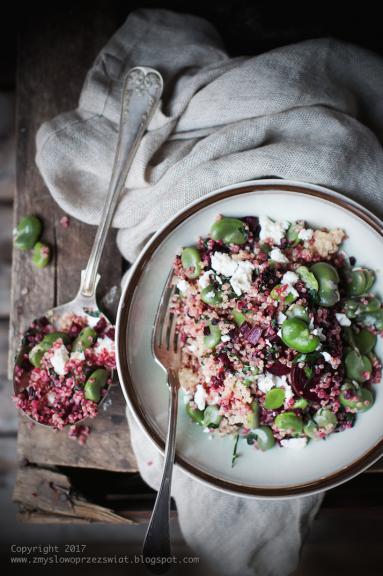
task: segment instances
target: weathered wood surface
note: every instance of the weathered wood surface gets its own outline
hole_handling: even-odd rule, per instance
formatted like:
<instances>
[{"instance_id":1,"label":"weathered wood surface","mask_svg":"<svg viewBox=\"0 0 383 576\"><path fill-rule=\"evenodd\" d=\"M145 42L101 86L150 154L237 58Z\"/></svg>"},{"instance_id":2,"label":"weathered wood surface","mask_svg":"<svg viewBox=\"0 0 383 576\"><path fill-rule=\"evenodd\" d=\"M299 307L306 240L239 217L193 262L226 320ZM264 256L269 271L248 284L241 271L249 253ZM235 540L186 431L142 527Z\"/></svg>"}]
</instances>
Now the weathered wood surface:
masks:
<instances>
[{"instance_id":1,"label":"weathered wood surface","mask_svg":"<svg viewBox=\"0 0 383 576\"><path fill-rule=\"evenodd\" d=\"M20 33L17 85L17 125L17 189L14 207L14 224L23 215L33 213L39 216L44 224L43 238L53 249L53 261L46 269L38 270L32 265L29 253L13 250L9 369L11 375L14 354L21 334L32 320L54 306L70 300L78 290L81 270L85 267L96 229L70 218L69 229L59 224L63 213L52 199L35 165L35 137L38 127L45 121L64 111L72 109L76 106L85 75L96 55L119 24L115 16L102 14L96 7L90 16L80 9L62 10L42 20L25 22ZM24 480L47 475L42 466L54 465L133 472L137 469L129 438L129 432L124 413L125 403L117 383L96 420L89 421L92 431L85 447L67 437L67 431L54 432L36 426L32 428L25 418L20 419L18 443L18 454L21 461L29 464L20 469L14 495L15 499L29 510L28 514L55 517L65 515L90 520L86 501L65 512L61 508L58 515L51 491L39 492L34 498L29 494ZM119 286L122 268L122 262L114 241L115 234L111 233L106 245L100 270L101 278L98 293L100 301L115 287ZM112 512L98 510L95 514L104 521L117 521ZM118 292L113 302L109 302L109 310L115 311L118 297Z\"/></svg>"},{"instance_id":2,"label":"weathered wood surface","mask_svg":"<svg viewBox=\"0 0 383 576\"><path fill-rule=\"evenodd\" d=\"M72 520L92 522L133 523L129 519L115 513L111 509L89 502L79 494L75 493L68 477L61 473L28 466L19 469L14 491L13 499L22 506L27 516L31 514L37 509L38 517L43 513L49 513L61 519L61 516L68 517Z\"/></svg>"},{"instance_id":3,"label":"weathered wood surface","mask_svg":"<svg viewBox=\"0 0 383 576\"><path fill-rule=\"evenodd\" d=\"M91 433L85 445L81 445L76 441L69 438L67 430L59 431L50 430L39 426L35 426L25 417L20 418L18 442L18 452L20 460L25 459L33 464L44 465L69 466L127 472L133 472L137 471L136 461L129 441L129 430L125 416L125 408L124 403L121 399L121 392L118 384L114 384L109 396L100 409L100 413L96 419L88 421L91 428Z\"/></svg>"}]
</instances>

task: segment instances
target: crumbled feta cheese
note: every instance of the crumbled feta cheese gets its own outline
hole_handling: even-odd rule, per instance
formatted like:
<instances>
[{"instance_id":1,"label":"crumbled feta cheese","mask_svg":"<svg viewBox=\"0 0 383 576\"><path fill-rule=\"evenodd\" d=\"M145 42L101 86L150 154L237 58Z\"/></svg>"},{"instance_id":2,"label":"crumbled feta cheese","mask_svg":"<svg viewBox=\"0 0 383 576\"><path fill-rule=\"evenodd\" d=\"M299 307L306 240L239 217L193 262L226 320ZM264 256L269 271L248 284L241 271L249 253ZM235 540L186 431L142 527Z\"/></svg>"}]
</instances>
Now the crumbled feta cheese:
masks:
<instances>
[{"instance_id":1,"label":"crumbled feta cheese","mask_svg":"<svg viewBox=\"0 0 383 576\"><path fill-rule=\"evenodd\" d=\"M209 270L207 271L206 271L199 277L198 282L199 287L202 289L206 288L210 283L210 277L212 272L213 271Z\"/></svg>"},{"instance_id":2,"label":"crumbled feta cheese","mask_svg":"<svg viewBox=\"0 0 383 576\"><path fill-rule=\"evenodd\" d=\"M208 291L210 292L206 293L205 297L208 299L213 299L215 296L215 292L213 291Z\"/></svg>"},{"instance_id":3,"label":"crumbled feta cheese","mask_svg":"<svg viewBox=\"0 0 383 576\"><path fill-rule=\"evenodd\" d=\"M196 404L198 409L200 410L204 410L206 405L206 392L204 388L201 384L198 384L196 390L194 397L194 401Z\"/></svg>"},{"instance_id":4,"label":"crumbled feta cheese","mask_svg":"<svg viewBox=\"0 0 383 576\"><path fill-rule=\"evenodd\" d=\"M286 271L288 272L285 272L282 278L281 283L283 285L287 285L287 289L284 294L291 294L296 297L298 297L298 293L294 286L295 283L298 282L299 278L297 274L291 271Z\"/></svg>"},{"instance_id":5,"label":"crumbled feta cheese","mask_svg":"<svg viewBox=\"0 0 383 576\"><path fill-rule=\"evenodd\" d=\"M275 387L274 380L274 375L271 374L267 372L266 373L260 374L257 379L257 386L260 391L264 393L267 393L271 388Z\"/></svg>"},{"instance_id":6,"label":"crumbled feta cheese","mask_svg":"<svg viewBox=\"0 0 383 576\"><path fill-rule=\"evenodd\" d=\"M312 330L311 334L315 336L318 336L321 341L327 340L324 334L323 333L323 328L317 327Z\"/></svg>"},{"instance_id":7,"label":"crumbled feta cheese","mask_svg":"<svg viewBox=\"0 0 383 576\"><path fill-rule=\"evenodd\" d=\"M282 337L282 332L280 328L277 332L277 334L281 339Z\"/></svg>"},{"instance_id":8,"label":"crumbled feta cheese","mask_svg":"<svg viewBox=\"0 0 383 576\"><path fill-rule=\"evenodd\" d=\"M287 318L287 316L282 312L280 311L278 312L277 321L279 325L283 324L283 323Z\"/></svg>"},{"instance_id":9,"label":"crumbled feta cheese","mask_svg":"<svg viewBox=\"0 0 383 576\"><path fill-rule=\"evenodd\" d=\"M347 327L351 325L351 321L345 314L341 313L336 313L335 315L338 322L341 326Z\"/></svg>"},{"instance_id":10,"label":"crumbled feta cheese","mask_svg":"<svg viewBox=\"0 0 383 576\"><path fill-rule=\"evenodd\" d=\"M94 348L94 353L99 354L104 350L109 351L107 352L114 353L115 351L115 345L114 341L107 337L103 337L105 338L98 338L96 342L96 344Z\"/></svg>"},{"instance_id":11,"label":"crumbled feta cheese","mask_svg":"<svg viewBox=\"0 0 383 576\"><path fill-rule=\"evenodd\" d=\"M192 397L189 393L184 392L183 395L183 401L186 406L188 404Z\"/></svg>"},{"instance_id":12,"label":"crumbled feta cheese","mask_svg":"<svg viewBox=\"0 0 383 576\"><path fill-rule=\"evenodd\" d=\"M296 449L300 449L304 448L307 444L307 438L305 437L301 437L299 438L282 439L281 441L281 445L285 448Z\"/></svg>"},{"instance_id":13,"label":"crumbled feta cheese","mask_svg":"<svg viewBox=\"0 0 383 576\"><path fill-rule=\"evenodd\" d=\"M270 259L271 259L276 262L281 263L287 263L289 262L288 258L284 255L280 249L275 247L270 251L269 255Z\"/></svg>"},{"instance_id":14,"label":"crumbled feta cheese","mask_svg":"<svg viewBox=\"0 0 383 576\"><path fill-rule=\"evenodd\" d=\"M48 404L50 405L54 405L54 404L56 397L55 393L52 391L50 391L47 395Z\"/></svg>"},{"instance_id":15,"label":"crumbled feta cheese","mask_svg":"<svg viewBox=\"0 0 383 576\"><path fill-rule=\"evenodd\" d=\"M268 372L266 372L259 375L256 381L258 389L262 392L266 393L272 388L277 387L281 387L285 389L288 385L286 381L286 375L280 376L274 375Z\"/></svg>"},{"instance_id":16,"label":"crumbled feta cheese","mask_svg":"<svg viewBox=\"0 0 383 576\"><path fill-rule=\"evenodd\" d=\"M299 279L298 275L294 272L290 271L286 271L288 272L285 272L282 278L281 282L283 285L286 284L293 286Z\"/></svg>"},{"instance_id":17,"label":"crumbled feta cheese","mask_svg":"<svg viewBox=\"0 0 383 576\"><path fill-rule=\"evenodd\" d=\"M231 277L236 270L238 265L237 262L232 259L228 254L219 252L214 252L211 257L211 266L217 273L227 277Z\"/></svg>"},{"instance_id":18,"label":"crumbled feta cheese","mask_svg":"<svg viewBox=\"0 0 383 576\"><path fill-rule=\"evenodd\" d=\"M77 352L72 352L70 355L70 360L74 360L81 361L85 360L85 355L83 351L75 351Z\"/></svg>"},{"instance_id":19,"label":"crumbled feta cheese","mask_svg":"<svg viewBox=\"0 0 383 576\"><path fill-rule=\"evenodd\" d=\"M189 286L189 283L185 280L181 278L179 278L176 284L176 286L180 292L185 293L187 290Z\"/></svg>"},{"instance_id":20,"label":"crumbled feta cheese","mask_svg":"<svg viewBox=\"0 0 383 576\"><path fill-rule=\"evenodd\" d=\"M339 359L338 361L329 354L328 352L324 351L320 353L322 354L325 361L329 363L332 367L336 369L337 368L339 364Z\"/></svg>"},{"instance_id":21,"label":"crumbled feta cheese","mask_svg":"<svg viewBox=\"0 0 383 576\"><path fill-rule=\"evenodd\" d=\"M248 292L250 290L252 282L252 273L254 269L254 265L248 261L239 261L236 269L230 280L231 285L235 293L239 296L244 292Z\"/></svg>"},{"instance_id":22,"label":"crumbled feta cheese","mask_svg":"<svg viewBox=\"0 0 383 576\"><path fill-rule=\"evenodd\" d=\"M280 244L282 239L285 235L285 231L289 228L289 223L284 221L273 221L269 218L264 216L259 216L260 232L260 237L259 235L261 241L268 239L272 239L274 244Z\"/></svg>"},{"instance_id":23,"label":"crumbled feta cheese","mask_svg":"<svg viewBox=\"0 0 383 576\"><path fill-rule=\"evenodd\" d=\"M69 359L69 355L67 350L65 346L62 344L59 348L55 348L52 355L50 359L51 364L57 374L61 376L66 374L66 370L65 366Z\"/></svg>"},{"instance_id":24,"label":"crumbled feta cheese","mask_svg":"<svg viewBox=\"0 0 383 576\"><path fill-rule=\"evenodd\" d=\"M305 241L306 240L310 240L313 236L313 230L311 229L306 229L304 228L300 230L298 234L298 238Z\"/></svg>"},{"instance_id":25,"label":"crumbled feta cheese","mask_svg":"<svg viewBox=\"0 0 383 576\"><path fill-rule=\"evenodd\" d=\"M291 387L286 381L286 377L285 376L283 380L283 376L278 384L278 387L284 389L285 393L285 407L287 407L289 403L289 401L295 396Z\"/></svg>"},{"instance_id":26,"label":"crumbled feta cheese","mask_svg":"<svg viewBox=\"0 0 383 576\"><path fill-rule=\"evenodd\" d=\"M229 339L231 339L229 335L224 335L221 337L221 341L223 342L227 342L231 340Z\"/></svg>"}]
</instances>

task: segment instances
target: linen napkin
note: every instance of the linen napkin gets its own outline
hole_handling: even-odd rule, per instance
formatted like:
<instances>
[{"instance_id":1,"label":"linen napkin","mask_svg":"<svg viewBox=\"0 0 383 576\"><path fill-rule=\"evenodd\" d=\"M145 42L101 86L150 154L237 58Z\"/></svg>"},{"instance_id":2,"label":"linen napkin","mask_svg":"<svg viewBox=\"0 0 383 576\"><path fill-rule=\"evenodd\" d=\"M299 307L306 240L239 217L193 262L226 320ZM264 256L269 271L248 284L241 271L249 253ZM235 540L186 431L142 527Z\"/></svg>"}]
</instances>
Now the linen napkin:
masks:
<instances>
[{"instance_id":1,"label":"linen napkin","mask_svg":"<svg viewBox=\"0 0 383 576\"><path fill-rule=\"evenodd\" d=\"M383 157L381 144L383 136L383 66L380 57L363 49L331 39L312 40L281 48L253 57L229 58L215 29L202 18L160 10L140 10L131 14L100 53L85 80L78 108L43 124L37 134L37 164L52 195L67 213L89 224L97 224L109 182L117 136L122 80L125 71L136 65L147 65L158 69L164 77L165 89L162 105L153 118L132 165L113 224L118 228L118 245L124 257L132 262L149 237L181 207L219 187L251 179L275 177L321 184L340 191L361 202L378 214L382 215ZM211 571L226 575L282 576L291 573L298 561L301 545L321 502L321 495L279 501L258 501L226 495L202 485L176 468L172 487L181 528L189 545L210 564ZM153 487L158 489L162 470L162 458L128 413L133 443L142 476Z\"/></svg>"}]
</instances>

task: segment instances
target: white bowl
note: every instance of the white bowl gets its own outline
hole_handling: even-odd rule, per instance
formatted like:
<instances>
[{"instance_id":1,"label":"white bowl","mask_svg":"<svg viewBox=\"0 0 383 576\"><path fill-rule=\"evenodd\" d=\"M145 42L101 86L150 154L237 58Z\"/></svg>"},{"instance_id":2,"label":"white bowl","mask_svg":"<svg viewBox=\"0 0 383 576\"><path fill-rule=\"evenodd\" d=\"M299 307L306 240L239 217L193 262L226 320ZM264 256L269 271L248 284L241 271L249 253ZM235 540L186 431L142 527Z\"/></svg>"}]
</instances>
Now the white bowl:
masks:
<instances>
[{"instance_id":1,"label":"white bowl","mask_svg":"<svg viewBox=\"0 0 383 576\"><path fill-rule=\"evenodd\" d=\"M382 260L383 226L378 219L362 207L339 194L318 186L277 180L264 180L240 184L217 191L188 206L158 231L145 248L135 264L121 299L117 321L117 365L123 393L138 423L162 452L168 420L168 391L163 372L153 359L151 349L151 332L161 293L176 253L183 246L195 243L198 236L206 236L217 213L232 216L266 215L274 219L305 220L314 227L343 228L349 236L342 246L348 255L356 257L358 264L375 270L377 277L373 290L383 295ZM230 466L234 438L211 438L187 416L182 406L179 411L177 435L176 464L196 478L217 488L238 495L269 498L282 498L321 491L342 483L364 470L383 454L383 391L379 385L374 385L375 403L370 410L357 416L354 428L329 436L327 440L310 442L304 450L293 450L276 447L266 452L257 451L243 440L238 445L239 456L234 467ZM382 342L378 342L377 353L383 358Z\"/></svg>"}]
</instances>

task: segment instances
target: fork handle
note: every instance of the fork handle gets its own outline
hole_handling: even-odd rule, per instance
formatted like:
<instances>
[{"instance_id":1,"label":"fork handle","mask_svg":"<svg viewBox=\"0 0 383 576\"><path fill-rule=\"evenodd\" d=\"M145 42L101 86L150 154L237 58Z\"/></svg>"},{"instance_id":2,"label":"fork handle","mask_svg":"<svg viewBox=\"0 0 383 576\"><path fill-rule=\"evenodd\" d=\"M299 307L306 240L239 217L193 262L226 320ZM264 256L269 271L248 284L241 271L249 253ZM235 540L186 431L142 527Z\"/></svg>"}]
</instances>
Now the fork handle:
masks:
<instances>
[{"instance_id":1,"label":"fork handle","mask_svg":"<svg viewBox=\"0 0 383 576\"><path fill-rule=\"evenodd\" d=\"M143 547L143 559L148 569L154 573L158 574L166 572L170 569L170 563L166 562L156 563L151 564L150 559L154 557L163 559L171 557L169 520L170 510L171 488L171 483L175 453L177 416L178 406L178 387L177 374L170 370L168 372L168 383L170 391L169 398L169 421L167 433L163 475L146 535Z\"/></svg>"}]
</instances>

